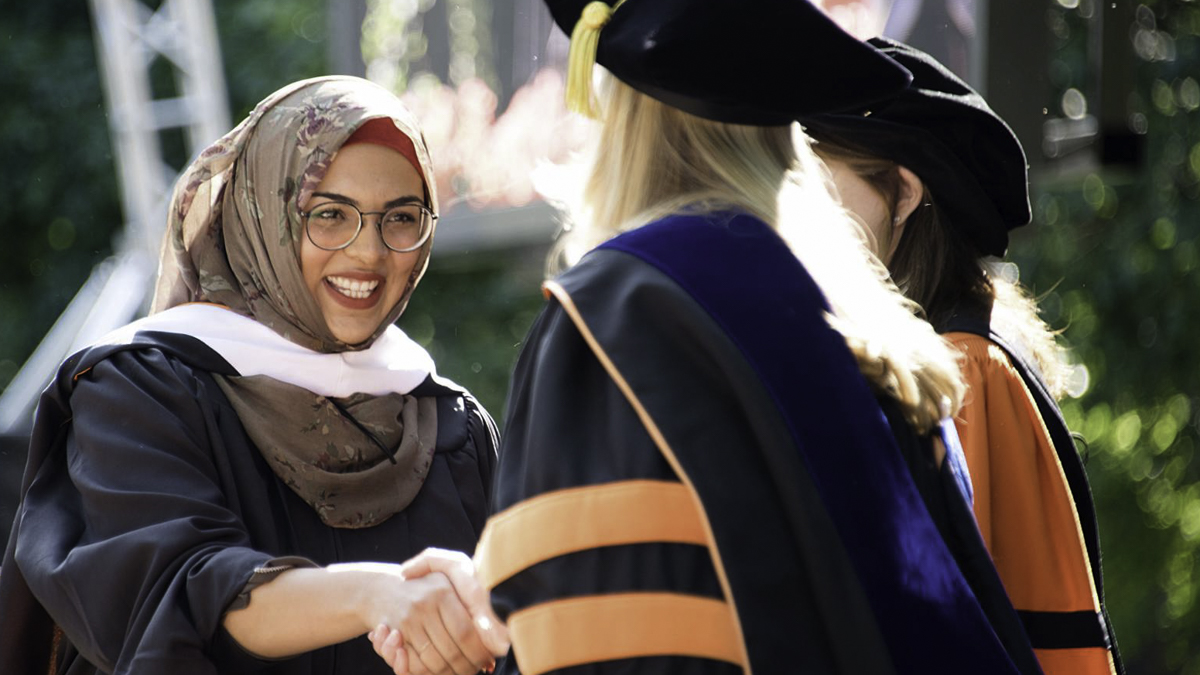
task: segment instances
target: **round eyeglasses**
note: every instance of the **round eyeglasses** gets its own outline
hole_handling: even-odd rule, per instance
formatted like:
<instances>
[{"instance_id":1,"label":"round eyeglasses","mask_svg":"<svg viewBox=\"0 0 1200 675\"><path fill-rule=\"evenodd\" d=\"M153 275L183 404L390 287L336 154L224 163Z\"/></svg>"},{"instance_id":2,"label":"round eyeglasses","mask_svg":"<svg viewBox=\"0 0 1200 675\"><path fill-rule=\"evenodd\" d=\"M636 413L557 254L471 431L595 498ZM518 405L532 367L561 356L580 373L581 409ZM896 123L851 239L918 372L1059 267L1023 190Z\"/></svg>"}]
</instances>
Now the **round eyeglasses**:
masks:
<instances>
[{"instance_id":1,"label":"round eyeglasses","mask_svg":"<svg viewBox=\"0 0 1200 675\"><path fill-rule=\"evenodd\" d=\"M420 248L428 239L438 216L425 206L417 203L402 204L380 212L361 212L354 204L332 201L315 205L308 212L300 210L299 214L303 220L307 237L316 246L324 250L340 250L350 246L361 232L365 215L379 215L378 228L384 244L389 249L396 252L409 252Z\"/></svg>"}]
</instances>

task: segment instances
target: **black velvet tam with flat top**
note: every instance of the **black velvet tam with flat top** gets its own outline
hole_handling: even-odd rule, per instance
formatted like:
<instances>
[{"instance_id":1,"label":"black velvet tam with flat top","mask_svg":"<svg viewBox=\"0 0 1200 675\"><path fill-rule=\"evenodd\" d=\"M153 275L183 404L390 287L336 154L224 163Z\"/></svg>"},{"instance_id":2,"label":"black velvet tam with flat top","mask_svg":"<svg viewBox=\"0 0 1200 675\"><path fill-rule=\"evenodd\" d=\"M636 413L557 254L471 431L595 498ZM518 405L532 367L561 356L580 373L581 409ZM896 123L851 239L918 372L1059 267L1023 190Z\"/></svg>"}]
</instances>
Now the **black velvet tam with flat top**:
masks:
<instances>
[{"instance_id":1,"label":"black velvet tam with flat top","mask_svg":"<svg viewBox=\"0 0 1200 675\"><path fill-rule=\"evenodd\" d=\"M721 122L761 126L787 125L801 115L855 108L892 95L905 88L911 78L905 69L872 47L846 33L808 0L628 0L616 6L599 36L596 61L628 85L667 104L703 118ZM588 4L586 0L546 0L556 23L570 36Z\"/></svg>"}]
</instances>

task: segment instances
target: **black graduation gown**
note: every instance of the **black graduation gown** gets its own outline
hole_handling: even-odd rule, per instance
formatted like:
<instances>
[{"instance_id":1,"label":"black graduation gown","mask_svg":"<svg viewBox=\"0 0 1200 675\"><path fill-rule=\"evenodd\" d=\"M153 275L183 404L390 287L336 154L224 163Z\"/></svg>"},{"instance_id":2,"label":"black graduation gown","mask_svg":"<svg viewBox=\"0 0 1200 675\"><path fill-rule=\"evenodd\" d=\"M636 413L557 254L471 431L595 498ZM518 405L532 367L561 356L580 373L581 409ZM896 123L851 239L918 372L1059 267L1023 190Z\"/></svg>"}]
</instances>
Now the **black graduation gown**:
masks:
<instances>
[{"instance_id":1,"label":"black graduation gown","mask_svg":"<svg viewBox=\"0 0 1200 675\"><path fill-rule=\"evenodd\" d=\"M771 229L751 216L672 216L611 240L547 287L550 301L535 325L516 367L497 477L495 512L476 557L498 612L510 620L515 655L500 666L505 673L557 670L574 673L670 672L674 673L795 672L830 673L1038 673L1038 667L1002 591L992 598L1003 617L995 622L976 597L920 494L936 505L955 493L931 461L928 440L903 433L914 469L927 474L919 491L882 411L840 335L827 326L825 300L793 254ZM672 493L681 482L699 510L697 534L632 535L587 504L613 497L610 488ZM708 629L682 608L692 608L733 634L694 640L687 634ZM621 520L655 522L666 499ZM991 566L976 533L972 565ZM955 523L969 512L960 495ZM541 529L570 541L549 542ZM656 603L673 608L660 617Z\"/></svg>"},{"instance_id":2,"label":"black graduation gown","mask_svg":"<svg viewBox=\"0 0 1200 675\"><path fill-rule=\"evenodd\" d=\"M340 529L323 526L315 512L278 479L249 439L212 373L236 374L222 358L195 338L169 333L138 333L132 344L89 349L68 359L40 401L18 513L0 576L0 662L6 675L45 674L52 655L51 632L56 622L66 635L54 645L58 672L79 675L101 672L185 675L252 672L282 674L390 673L364 637L279 662L258 660L239 648L220 625L222 616L256 573L265 580L279 564L323 565L341 561L404 561L429 546L472 552L487 515L497 438L493 421L465 391L441 379L429 377L412 394L438 397L438 435L434 458L422 489L406 509L371 529Z\"/></svg>"}]
</instances>

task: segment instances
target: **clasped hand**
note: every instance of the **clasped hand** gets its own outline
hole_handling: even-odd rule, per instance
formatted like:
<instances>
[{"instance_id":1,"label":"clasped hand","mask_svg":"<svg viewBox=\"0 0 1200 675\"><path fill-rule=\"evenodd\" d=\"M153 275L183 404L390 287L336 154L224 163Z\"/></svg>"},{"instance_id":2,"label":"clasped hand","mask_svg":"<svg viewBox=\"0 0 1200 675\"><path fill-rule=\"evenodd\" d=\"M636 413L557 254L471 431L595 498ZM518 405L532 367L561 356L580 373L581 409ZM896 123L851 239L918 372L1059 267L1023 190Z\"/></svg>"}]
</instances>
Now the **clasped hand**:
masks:
<instances>
[{"instance_id":1,"label":"clasped hand","mask_svg":"<svg viewBox=\"0 0 1200 675\"><path fill-rule=\"evenodd\" d=\"M367 635L375 650L398 675L468 675L493 668L496 658L507 653L509 646L507 630L492 611L489 595L475 577L471 559L461 552L438 549L428 549L399 567L405 583L397 585L404 597L388 600L379 610L378 625Z\"/></svg>"}]
</instances>

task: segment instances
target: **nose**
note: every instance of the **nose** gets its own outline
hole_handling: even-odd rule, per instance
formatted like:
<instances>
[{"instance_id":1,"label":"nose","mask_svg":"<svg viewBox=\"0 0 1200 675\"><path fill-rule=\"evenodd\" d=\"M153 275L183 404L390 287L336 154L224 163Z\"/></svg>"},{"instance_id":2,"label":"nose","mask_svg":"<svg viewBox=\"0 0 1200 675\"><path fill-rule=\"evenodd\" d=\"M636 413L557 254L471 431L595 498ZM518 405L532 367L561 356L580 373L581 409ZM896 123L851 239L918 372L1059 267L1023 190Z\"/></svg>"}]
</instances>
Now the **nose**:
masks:
<instances>
[{"instance_id":1,"label":"nose","mask_svg":"<svg viewBox=\"0 0 1200 675\"><path fill-rule=\"evenodd\" d=\"M366 261L375 261L386 257L390 251L383 242L382 235L379 225L379 221L383 216L379 214L362 215L362 227L357 236L344 251L352 257Z\"/></svg>"}]
</instances>

